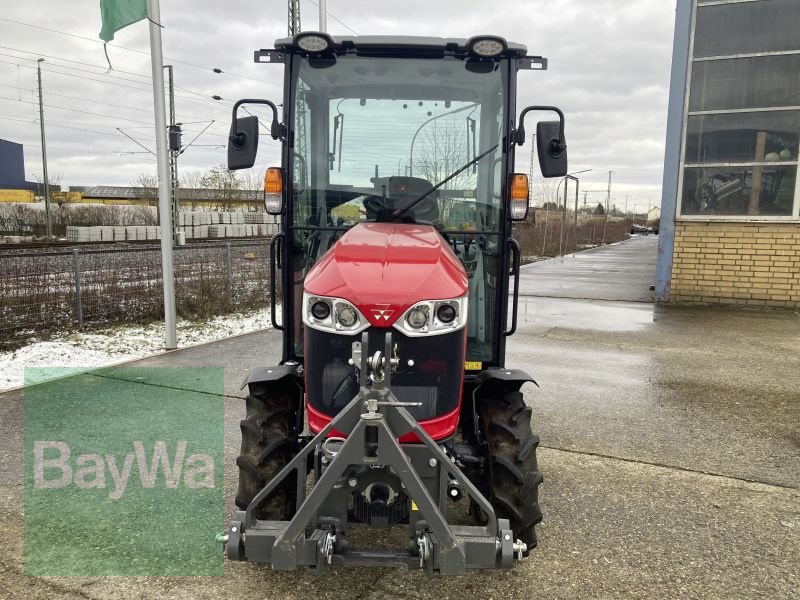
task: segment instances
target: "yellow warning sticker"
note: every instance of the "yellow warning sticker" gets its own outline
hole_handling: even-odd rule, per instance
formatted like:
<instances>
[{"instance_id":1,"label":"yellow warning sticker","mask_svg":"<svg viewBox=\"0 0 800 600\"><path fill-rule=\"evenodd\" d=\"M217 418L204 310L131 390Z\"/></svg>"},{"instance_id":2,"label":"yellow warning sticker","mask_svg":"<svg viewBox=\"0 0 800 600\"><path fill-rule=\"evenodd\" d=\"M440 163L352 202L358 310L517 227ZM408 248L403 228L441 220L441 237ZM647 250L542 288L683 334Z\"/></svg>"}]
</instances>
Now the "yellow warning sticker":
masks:
<instances>
[{"instance_id":1,"label":"yellow warning sticker","mask_svg":"<svg viewBox=\"0 0 800 600\"><path fill-rule=\"evenodd\" d=\"M482 362L478 361L465 361L465 370L470 371L482 371L483 367Z\"/></svg>"},{"instance_id":2,"label":"yellow warning sticker","mask_svg":"<svg viewBox=\"0 0 800 600\"><path fill-rule=\"evenodd\" d=\"M417 505L412 499L411 504L411 510L413 511L417 511L419 510Z\"/></svg>"}]
</instances>

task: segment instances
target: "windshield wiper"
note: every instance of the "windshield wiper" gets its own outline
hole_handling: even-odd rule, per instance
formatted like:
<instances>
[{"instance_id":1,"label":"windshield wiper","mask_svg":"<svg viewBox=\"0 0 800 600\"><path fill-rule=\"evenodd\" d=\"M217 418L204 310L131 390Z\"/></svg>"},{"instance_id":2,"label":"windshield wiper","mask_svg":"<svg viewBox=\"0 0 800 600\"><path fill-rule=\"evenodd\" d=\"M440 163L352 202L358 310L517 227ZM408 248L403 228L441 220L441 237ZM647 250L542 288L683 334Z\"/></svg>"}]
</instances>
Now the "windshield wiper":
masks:
<instances>
[{"instance_id":1,"label":"windshield wiper","mask_svg":"<svg viewBox=\"0 0 800 600\"><path fill-rule=\"evenodd\" d=\"M495 145L471 160L434 186L424 194L420 196L407 205L392 212L390 216L393 221L404 215L431 194L456 177L473 165L478 163L482 159L497 149L500 144Z\"/></svg>"}]
</instances>

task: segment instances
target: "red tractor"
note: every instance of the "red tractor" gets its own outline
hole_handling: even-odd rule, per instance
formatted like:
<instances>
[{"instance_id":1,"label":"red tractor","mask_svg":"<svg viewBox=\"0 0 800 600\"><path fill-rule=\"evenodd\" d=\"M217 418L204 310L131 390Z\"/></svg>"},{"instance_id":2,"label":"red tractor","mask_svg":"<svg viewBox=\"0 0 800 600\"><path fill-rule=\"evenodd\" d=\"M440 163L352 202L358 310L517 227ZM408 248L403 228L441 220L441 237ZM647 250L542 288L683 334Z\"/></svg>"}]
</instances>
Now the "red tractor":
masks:
<instances>
[{"instance_id":1,"label":"red tractor","mask_svg":"<svg viewBox=\"0 0 800 600\"><path fill-rule=\"evenodd\" d=\"M531 431L531 414L520 389L533 379L523 371L505 368L505 341L516 329L518 285L520 250L512 235L512 222L526 219L529 204L527 176L513 173L515 146L525 143L524 118L529 110L554 111L560 120L538 123L536 141L543 176L564 176L567 168L563 113L554 107L528 106L516 120L516 82L519 69L546 69L546 59L526 55L526 47L493 35L463 39L381 36L334 37L307 31L255 53L255 61L284 64L283 122L269 100L240 100L234 107L228 154L229 169L253 167L260 133L258 116L237 117L241 105L264 105L272 112L271 137L281 142L281 167L268 169L264 180L266 212L281 216L281 230L271 241L271 307L274 326L284 333L281 365L255 367L243 383L249 387L242 436L237 511L224 536L229 559L263 562L283 571L303 566L319 572L331 565L405 566L421 568L429 575L454 575L473 568L509 568L537 545L535 526L542 520L537 491L542 479L535 457L539 440ZM407 525L407 543L398 548L358 548L347 537L356 525L377 528ZM473 525L452 525L447 518L450 503L468 503Z\"/></svg>"}]
</instances>

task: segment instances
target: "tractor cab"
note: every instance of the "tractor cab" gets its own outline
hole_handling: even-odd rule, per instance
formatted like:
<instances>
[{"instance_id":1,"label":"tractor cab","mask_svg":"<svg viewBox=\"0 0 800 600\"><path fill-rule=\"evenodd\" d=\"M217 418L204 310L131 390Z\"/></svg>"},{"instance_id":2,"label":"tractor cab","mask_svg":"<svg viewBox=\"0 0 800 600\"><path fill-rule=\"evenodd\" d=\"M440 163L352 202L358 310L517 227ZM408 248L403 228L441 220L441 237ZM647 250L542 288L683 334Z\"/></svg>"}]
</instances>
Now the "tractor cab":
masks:
<instances>
[{"instance_id":1,"label":"tractor cab","mask_svg":"<svg viewBox=\"0 0 800 600\"><path fill-rule=\"evenodd\" d=\"M392 220L432 224L449 243L470 274L470 312L467 358L472 374L504 363L505 338L513 326L507 313L508 281L515 262L516 245L511 241L511 221L526 219L528 206L527 176L513 174L515 146L526 141L521 121L516 127L516 81L518 71L547 69L545 58L526 55L526 47L488 35L467 40L384 36L337 37L311 32L276 41L275 49L255 52L256 62L283 63L285 71L282 124L274 113L272 137L282 141L281 197L268 211L283 216L279 250L282 266L283 300L277 321L285 327L284 360L302 361L305 354L301 300L304 277L343 234L356 224ZM539 123L539 158L546 176L567 174L562 121ZM251 135L246 143L230 145L231 169L253 164L258 138ZM399 217L390 216L406 203L415 205ZM235 119L232 135L247 137ZM256 117L244 117L238 122L250 125Z\"/></svg>"},{"instance_id":2,"label":"tractor cab","mask_svg":"<svg viewBox=\"0 0 800 600\"><path fill-rule=\"evenodd\" d=\"M228 155L229 169L253 167L261 131L257 116L238 116L243 105L264 105L272 111L269 135L281 143L281 166L266 169L265 210L281 217L281 231L271 241L271 307L273 324L283 332L283 361L278 368L256 367L245 382L251 388L240 459L239 529L249 529L250 551L240 535L229 541L229 556L272 563L274 568L319 567L319 555L302 551L299 531L323 531L325 559L380 565L379 555L348 554L343 539L348 523L409 524L413 558L434 573L460 572L467 567L509 566L509 555L526 553L535 543L534 525L539 520L535 447L519 389L531 377L505 368L505 340L516 328L518 286L509 286L520 265L519 247L512 235L512 223L528 217L528 177L514 173L514 149L525 142L524 117L530 110L555 112L560 119L538 123L536 141L543 176L565 176L567 163L563 113L552 106L530 106L517 117L516 82L519 70L545 70L547 59L527 55L525 47L492 35L458 39L381 36L338 37L307 31L254 54L256 62L284 65L282 116L271 100L241 100L235 104ZM488 526L464 534L485 538L467 544L444 532L444 504L467 496L473 511ZM520 466L502 474L506 459L491 449L494 421L512 418L505 431L528 427L510 443ZM333 463L350 475L350 489L327 485ZM316 485L307 498L301 464L315 464ZM282 414L286 443L263 445L281 430L266 415ZM509 500L495 487L515 482L528 496ZM504 525L523 541L495 547ZM440 554L443 537L461 544L455 554ZM407 481L399 456L408 456L417 472ZM258 534L259 517L280 524ZM452 468L436 467L444 459ZM262 431L267 418L271 434Z\"/></svg>"}]
</instances>

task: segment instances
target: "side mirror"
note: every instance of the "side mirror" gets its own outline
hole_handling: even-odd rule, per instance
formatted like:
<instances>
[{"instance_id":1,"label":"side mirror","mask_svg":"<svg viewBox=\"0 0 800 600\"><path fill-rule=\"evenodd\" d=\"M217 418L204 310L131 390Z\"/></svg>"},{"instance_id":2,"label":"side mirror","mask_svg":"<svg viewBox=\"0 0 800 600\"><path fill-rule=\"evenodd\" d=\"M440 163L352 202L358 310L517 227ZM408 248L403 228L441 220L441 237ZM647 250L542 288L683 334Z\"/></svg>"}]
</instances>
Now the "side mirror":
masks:
<instances>
[{"instance_id":1,"label":"side mirror","mask_svg":"<svg viewBox=\"0 0 800 600\"><path fill-rule=\"evenodd\" d=\"M557 113L559 121L538 122L537 127L537 133L536 140L541 171L544 178L561 177L567 175L567 147L565 137L565 118L563 113L559 108L552 106L529 106L522 111L519 118L519 124L516 130L511 131L511 144L524 145L526 136L524 125L525 116L531 111L545 111Z\"/></svg>"},{"instance_id":2,"label":"side mirror","mask_svg":"<svg viewBox=\"0 0 800 600\"><path fill-rule=\"evenodd\" d=\"M227 154L228 170L235 170L251 168L255 162L257 153L259 137L259 124L257 116L248 116L246 117L238 118L233 122L230 133Z\"/></svg>"},{"instance_id":3,"label":"side mirror","mask_svg":"<svg viewBox=\"0 0 800 600\"><path fill-rule=\"evenodd\" d=\"M248 104L259 104L268 106L272 109L273 118L270 129L271 135L274 140L286 140L286 127L278 121L278 115L277 108L273 102L263 99L243 99L234 103L232 111L232 123L229 137L228 154L228 170L234 170L250 168L254 165L258 147L259 127L258 117L252 116L238 118L238 110L241 105Z\"/></svg>"},{"instance_id":4,"label":"side mirror","mask_svg":"<svg viewBox=\"0 0 800 600\"><path fill-rule=\"evenodd\" d=\"M537 133L536 137L537 151L541 172L544 178L562 177L567 175L568 167L567 150L565 141L561 139L561 123L557 121L546 121L537 123Z\"/></svg>"}]
</instances>

